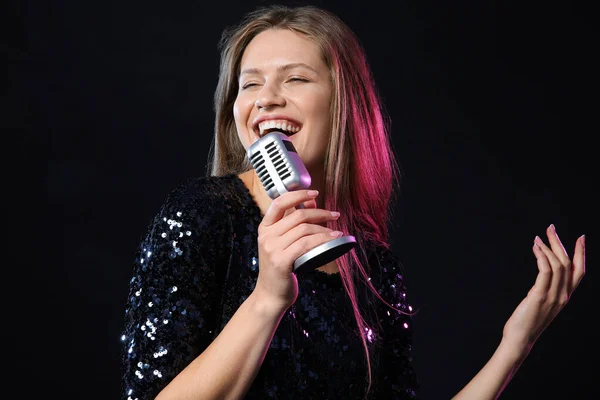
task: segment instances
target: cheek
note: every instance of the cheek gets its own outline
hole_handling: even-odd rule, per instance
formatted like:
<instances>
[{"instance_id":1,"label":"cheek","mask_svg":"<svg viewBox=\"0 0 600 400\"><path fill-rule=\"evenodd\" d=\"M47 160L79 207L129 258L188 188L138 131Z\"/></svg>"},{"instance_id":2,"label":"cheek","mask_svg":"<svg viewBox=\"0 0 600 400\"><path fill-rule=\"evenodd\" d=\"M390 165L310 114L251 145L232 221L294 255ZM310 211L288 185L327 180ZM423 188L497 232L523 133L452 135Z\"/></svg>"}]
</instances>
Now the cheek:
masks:
<instances>
[{"instance_id":1,"label":"cheek","mask_svg":"<svg viewBox=\"0 0 600 400\"><path fill-rule=\"evenodd\" d=\"M244 115L243 109L240 104L238 100L236 100L233 107L233 114L235 123L239 130L241 122L242 122L243 118L243 113Z\"/></svg>"},{"instance_id":2,"label":"cheek","mask_svg":"<svg viewBox=\"0 0 600 400\"><path fill-rule=\"evenodd\" d=\"M249 115L249 109L245 106L244 102L237 99L233 106L233 112L234 120L238 136L246 148L248 142L248 136L247 123Z\"/></svg>"},{"instance_id":3,"label":"cheek","mask_svg":"<svg viewBox=\"0 0 600 400\"><path fill-rule=\"evenodd\" d=\"M319 99L322 101L315 101L312 105L311 115L314 122L314 127L318 132L320 136L324 139L328 138L331 128L331 120L330 109L331 105L327 99Z\"/></svg>"},{"instance_id":4,"label":"cheek","mask_svg":"<svg viewBox=\"0 0 600 400\"><path fill-rule=\"evenodd\" d=\"M310 113L320 128L326 127L329 128L331 120L330 109L331 111L331 103L332 99L330 91L322 88L311 95L309 103L308 101L305 105L311 109Z\"/></svg>"}]
</instances>

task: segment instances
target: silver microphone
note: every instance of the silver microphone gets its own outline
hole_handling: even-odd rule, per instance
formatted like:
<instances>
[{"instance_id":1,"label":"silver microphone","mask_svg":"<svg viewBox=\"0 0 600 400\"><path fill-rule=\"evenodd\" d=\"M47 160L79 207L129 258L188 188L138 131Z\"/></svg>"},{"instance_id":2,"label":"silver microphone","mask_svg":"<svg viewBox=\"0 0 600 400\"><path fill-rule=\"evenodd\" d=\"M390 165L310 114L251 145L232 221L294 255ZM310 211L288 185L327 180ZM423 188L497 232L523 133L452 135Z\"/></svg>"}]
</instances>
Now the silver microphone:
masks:
<instances>
[{"instance_id":1,"label":"silver microphone","mask_svg":"<svg viewBox=\"0 0 600 400\"><path fill-rule=\"evenodd\" d=\"M247 155L269 197L275 199L285 192L310 188L311 177L299 156L292 142L283 132L273 131L259 139L248 148ZM312 249L295 260L293 269L296 273L321 267L346 253L356 246L356 240L354 236L347 235L324 243ZM295 208L304 208L302 204Z\"/></svg>"}]
</instances>

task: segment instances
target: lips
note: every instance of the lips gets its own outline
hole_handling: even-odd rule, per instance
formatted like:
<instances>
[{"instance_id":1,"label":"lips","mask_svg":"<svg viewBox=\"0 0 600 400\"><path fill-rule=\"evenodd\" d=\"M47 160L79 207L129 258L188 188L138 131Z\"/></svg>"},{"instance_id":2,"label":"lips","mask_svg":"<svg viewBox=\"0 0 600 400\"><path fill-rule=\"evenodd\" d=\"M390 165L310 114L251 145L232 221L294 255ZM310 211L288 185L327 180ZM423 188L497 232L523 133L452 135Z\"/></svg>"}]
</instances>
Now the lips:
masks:
<instances>
[{"instance_id":1,"label":"lips","mask_svg":"<svg viewBox=\"0 0 600 400\"><path fill-rule=\"evenodd\" d=\"M287 137L291 137L296 133L292 133L286 132L280 129L274 128L272 129L267 130L259 137L263 137L272 132L279 132L286 135Z\"/></svg>"},{"instance_id":2,"label":"lips","mask_svg":"<svg viewBox=\"0 0 600 400\"><path fill-rule=\"evenodd\" d=\"M272 120L268 121L265 121L259 124L259 133L261 137L271 132L276 131L280 131L288 136L292 136L300 130L300 127L296 125L292 125L289 121L283 120Z\"/></svg>"},{"instance_id":3,"label":"lips","mask_svg":"<svg viewBox=\"0 0 600 400\"><path fill-rule=\"evenodd\" d=\"M291 118L281 115L264 115L256 118L253 124L253 129L257 136L261 137L273 131L280 131L288 136L292 136L300 130L302 126L299 122Z\"/></svg>"}]
</instances>

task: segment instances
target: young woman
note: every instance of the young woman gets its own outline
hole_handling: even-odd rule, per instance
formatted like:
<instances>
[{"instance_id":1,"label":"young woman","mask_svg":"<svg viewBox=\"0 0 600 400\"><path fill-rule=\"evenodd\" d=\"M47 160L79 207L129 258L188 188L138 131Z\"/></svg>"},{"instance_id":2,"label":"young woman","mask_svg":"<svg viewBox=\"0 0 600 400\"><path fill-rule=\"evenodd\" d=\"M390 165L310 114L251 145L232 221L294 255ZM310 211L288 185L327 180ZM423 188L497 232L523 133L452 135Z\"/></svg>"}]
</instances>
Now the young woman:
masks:
<instances>
[{"instance_id":1,"label":"young woman","mask_svg":"<svg viewBox=\"0 0 600 400\"><path fill-rule=\"evenodd\" d=\"M124 399L330 399L417 399L418 382L411 364L411 310L399 264L388 244L388 213L397 183L398 173L376 90L363 50L349 28L337 17L319 8L273 6L255 11L223 36L220 75L215 97L216 121L210 176L186 180L169 195L142 239L134 266L123 337ZM578 238L572 262L551 225L547 231L549 246L537 237L533 247L540 273L533 287L506 324L500 346L484 368L456 395L457 399L495 399L515 373L537 339L567 301L584 274L584 238ZM246 156L246 148L275 127L286 132L312 177L311 190L290 191L273 200L268 196ZM293 261L310 249L344 234L355 235L358 245L353 251L318 269L294 274Z\"/></svg>"}]
</instances>

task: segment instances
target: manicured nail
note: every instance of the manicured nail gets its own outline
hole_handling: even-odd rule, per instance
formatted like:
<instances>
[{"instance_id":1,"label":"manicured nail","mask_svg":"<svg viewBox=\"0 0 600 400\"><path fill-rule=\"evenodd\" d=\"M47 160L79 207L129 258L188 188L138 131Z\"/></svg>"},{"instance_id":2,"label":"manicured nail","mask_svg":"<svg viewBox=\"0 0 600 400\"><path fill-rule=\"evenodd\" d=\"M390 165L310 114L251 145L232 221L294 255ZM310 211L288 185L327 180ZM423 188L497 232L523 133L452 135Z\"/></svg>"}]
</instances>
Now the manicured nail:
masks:
<instances>
[{"instance_id":1,"label":"manicured nail","mask_svg":"<svg viewBox=\"0 0 600 400\"><path fill-rule=\"evenodd\" d=\"M315 197L317 196L319 192L316 190L309 190L307 193L308 196L311 197Z\"/></svg>"},{"instance_id":2,"label":"manicured nail","mask_svg":"<svg viewBox=\"0 0 600 400\"><path fill-rule=\"evenodd\" d=\"M584 248L585 248L585 235L582 235L581 238L581 243Z\"/></svg>"},{"instance_id":3,"label":"manicured nail","mask_svg":"<svg viewBox=\"0 0 600 400\"><path fill-rule=\"evenodd\" d=\"M541 238L539 236L535 236L534 241L534 243L539 244L543 243L542 242Z\"/></svg>"},{"instance_id":4,"label":"manicured nail","mask_svg":"<svg viewBox=\"0 0 600 400\"><path fill-rule=\"evenodd\" d=\"M338 231L332 231L330 234L331 236L336 237L340 237L343 233L344 232Z\"/></svg>"},{"instance_id":5,"label":"manicured nail","mask_svg":"<svg viewBox=\"0 0 600 400\"><path fill-rule=\"evenodd\" d=\"M550 224L550 225L549 227L552 232L556 232L556 230L554 224Z\"/></svg>"},{"instance_id":6,"label":"manicured nail","mask_svg":"<svg viewBox=\"0 0 600 400\"><path fill-rule=\"evenodd\" d=\"M340 213L336 211L331 211L333 212L330 212L332 217L336 218L340 216Z\"/></svg>"}]
</instances>

